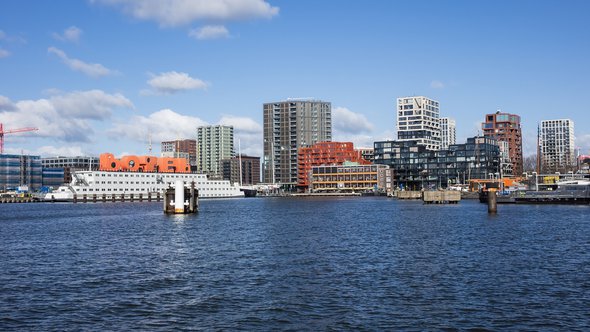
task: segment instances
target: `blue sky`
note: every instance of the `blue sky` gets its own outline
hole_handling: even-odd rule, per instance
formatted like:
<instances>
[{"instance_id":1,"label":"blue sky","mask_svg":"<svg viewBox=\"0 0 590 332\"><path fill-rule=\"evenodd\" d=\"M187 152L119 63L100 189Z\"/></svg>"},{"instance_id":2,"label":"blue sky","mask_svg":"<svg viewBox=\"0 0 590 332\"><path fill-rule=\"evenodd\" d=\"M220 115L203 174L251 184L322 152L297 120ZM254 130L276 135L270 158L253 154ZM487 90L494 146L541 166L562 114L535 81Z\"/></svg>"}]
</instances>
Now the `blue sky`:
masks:
<instances>
[{"instance_id":1,"label":"blue sky","mask_svg":"<svg viewBox=\"0 0 590 332\"><path fill-rule=\"evenodd\" d=\"M485 114L499 110L522 115L525 153L534 153L537 123L545 119L569 118L575 121L576 143L584 153L590 153L590 104L585 100L590 90L590 1L350 1L156 0L31 1L0 1L0 121L6 129L38 126L39 132L5 135L5 152L47 155L97 155L106 151L118 154L147 154L148 137L152 137L154 155L159 153L159 141L194 137L198 124L233 124L244 153L262 156L262 104L292 97L310 97L332 102L335 140L352 141L358 146L372 146L372 141L395 138L395 104L397 96L424 95L440 101L441 115L456 118L458 142L475 135Z\"/></svg>"}]
</instances>

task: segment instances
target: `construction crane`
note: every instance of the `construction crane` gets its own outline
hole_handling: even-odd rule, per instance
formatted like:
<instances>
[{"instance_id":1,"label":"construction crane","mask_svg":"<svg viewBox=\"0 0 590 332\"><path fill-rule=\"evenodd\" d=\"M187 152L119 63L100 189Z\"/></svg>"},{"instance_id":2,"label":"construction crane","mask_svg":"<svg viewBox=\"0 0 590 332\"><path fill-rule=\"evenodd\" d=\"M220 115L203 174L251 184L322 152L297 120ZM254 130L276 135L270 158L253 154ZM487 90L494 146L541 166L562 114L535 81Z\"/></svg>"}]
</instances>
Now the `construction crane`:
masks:
<instances>
[{"instance_id":1,"label":"construction crane","mask_svg":"<svg viewBox=\"0 0 590 332\"><path fill-rule=\"evenodd\" d=\"M6 130L3 129L3 125L4 124L0 123L0 154L4 154L4 135L7 134L17 133L24 132L36 131L39 129L37 128L32 127L13 129L4 131Z\"/></svg>"}]
</instances>

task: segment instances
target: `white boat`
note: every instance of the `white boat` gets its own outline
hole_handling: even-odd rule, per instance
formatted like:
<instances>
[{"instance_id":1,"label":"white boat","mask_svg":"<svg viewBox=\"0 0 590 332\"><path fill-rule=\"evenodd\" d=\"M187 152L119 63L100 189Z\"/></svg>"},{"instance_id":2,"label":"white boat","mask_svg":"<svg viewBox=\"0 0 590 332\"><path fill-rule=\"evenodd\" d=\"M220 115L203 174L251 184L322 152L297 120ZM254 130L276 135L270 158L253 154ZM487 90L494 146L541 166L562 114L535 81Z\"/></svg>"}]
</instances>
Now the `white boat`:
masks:
<instances>
[{"instance_id":1,"label":"white boat","mask_svg":"<svg viewBox=\"0 0 590 332\"><path fill-rule=\"evenodd\" d=\"M194 182L200 198L225 198L244 197L244 193L240 189L239 184L232 184L227 180L209 180L205 174L189 173L134 172L130 171L79 171L72 174L72 180L69 185L61 186L56 190L45 195L45 200L54 201L72 201L75 194L77 199L85 197L90 200L95 197L99 200L103 199L110 200L114 197L118 200L122 197L127 201L133 197L136 201L141 195L146 200L149 194L153 200L159 195L163 197L164 190L180 179L188 186Z\"/></svg>"}]
</instances>

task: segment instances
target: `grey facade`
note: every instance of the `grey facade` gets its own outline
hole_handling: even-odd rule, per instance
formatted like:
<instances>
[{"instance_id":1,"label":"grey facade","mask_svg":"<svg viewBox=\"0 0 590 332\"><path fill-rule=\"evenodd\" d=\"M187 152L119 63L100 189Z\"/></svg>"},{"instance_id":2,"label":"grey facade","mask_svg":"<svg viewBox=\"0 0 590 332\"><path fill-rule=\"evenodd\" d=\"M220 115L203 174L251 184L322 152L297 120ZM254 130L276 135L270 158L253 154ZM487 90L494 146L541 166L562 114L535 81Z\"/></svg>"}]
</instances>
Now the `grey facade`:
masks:
<instances>
[{"instance_id":1,"label":"grey facade","mask_svg":"<svg viewBox=\"0 0 590 332\"><path fill-rule=\"evenodd\" d=\"M496 140L491 137L479 137L468 138L466 144L451 144L448 149L435 151L431 151L417 141L382 141L374 143L375 155L375 163L388 165L394 170L394 185L399 189L417 190L422 189L445 188L450 184L465 183L471 179L487 179L500 176L500 151Z\"/></svg>"},{"instance_id":2,"label":"grey facade","mask_svg":"<svg viewBox=\"0 0 590 332\"><path fill-rule=\"evenodd\" d=\"M332 141L331 103L317 100L294 100L285 101L263 104L263 144L264 148L263 171L263 182L268 183L296 184L298 167L297 154L299 148L310 146L319 142Z\"/></svg>"},{"instance_id":3,"label":"grey facade","mask_svg":"<svg viewBox=\"0 0 590 332\"><path fill-rule=\"evenodd\" d=\"M99 166L99 157L78 156L68 157L59 156L55 157L41 158L42 168L63 168L64 172L63 183L70 183L72 179L71 174L76 171L80 171L97 170Z\"/></svg>"}]
</instances>

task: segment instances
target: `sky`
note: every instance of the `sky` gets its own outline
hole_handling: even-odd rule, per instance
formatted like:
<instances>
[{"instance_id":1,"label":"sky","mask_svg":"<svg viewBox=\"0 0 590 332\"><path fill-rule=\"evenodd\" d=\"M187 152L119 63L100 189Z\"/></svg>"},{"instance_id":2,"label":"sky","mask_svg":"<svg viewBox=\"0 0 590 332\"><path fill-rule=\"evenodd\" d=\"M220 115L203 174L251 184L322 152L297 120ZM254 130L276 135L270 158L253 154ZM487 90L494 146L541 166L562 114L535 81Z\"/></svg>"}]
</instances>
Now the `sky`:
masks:
<instances>
[{"instance_id":1,"label":"sky","mask_svg":"<svg viewBox=\"0 0 590 332\"><path fill-rule=\"evenodd\" d=\"M243 154L262 156L262 104L293 98L311 98L332 102L333 141L352 141L356 147L372 147L374 141L396 138L396 98L407 96L425 96L439 101L441 115L456 119L458 144L477 134L486 113L501 111L521 115L525 156L535 153L537 125L542 120L569 118L575 122L576 146L590 155L590 103L585 100L590 91L590 1L540 1L432 1L349 0L345 1L217 0L125 0L55 1L17 0L0 2L0 121L6 130L36 126L37 131L5 135L5 153L22 153L49 156L97 155L107 151L119 156L148 154L150 143L154 156L160 154L160 141L195 137L198 125L221 124L232 125Z\"/></svg>"}]
</instances>

